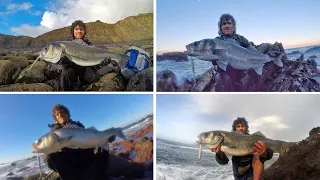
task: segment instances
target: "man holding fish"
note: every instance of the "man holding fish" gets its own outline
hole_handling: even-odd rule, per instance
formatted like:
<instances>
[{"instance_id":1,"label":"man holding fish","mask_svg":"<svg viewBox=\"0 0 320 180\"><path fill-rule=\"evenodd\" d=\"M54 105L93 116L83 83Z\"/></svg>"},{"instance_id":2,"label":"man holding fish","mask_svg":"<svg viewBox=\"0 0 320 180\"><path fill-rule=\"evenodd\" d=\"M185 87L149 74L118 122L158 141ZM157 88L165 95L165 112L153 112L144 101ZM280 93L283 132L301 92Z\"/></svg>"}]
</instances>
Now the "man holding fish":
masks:
<instances>
[{"instance_id":1,"label":"man holding fish","mask_svg":"<svg viewBox=\"0 0 320 180\"><path fill-rule=\"evenodd\" d=\"M220 18L218 25L219 31L219 36L214 39L205 39L191 43L185 46L187 50L186 55L196 57L201 60L213 62L211 63L218 66L217 72L220 74L220 78L216 79L217 83L217 87L216 91L245 91L247 86L258 80L258 76L255 74L262 75L263 66L272 60L278 67L284 67L281 59L285 54L281 52L274 52L272 46L266 54L260 52L244 37L236 33L236 20L229 14L223 14ZM249 69L255 71L255 73L250 73ZM193 60L191 57L191 62L193 65ZM193 72L194 70L194 64L193 66Z\"/></svg>"},{"instance_id":2,"label":"man holding fish","mask_svg":"<svg viewBox=\"0 0 320 180\"><path fill-rule=\"evenodd\" d=\"M266 147L264 143L261 141L257 141L259 142L256 142L254 147L252 147L253 151L252 155L242 156L233 156L232 158L233 170L234 176L236 180L246 180L255 177L255 179L261 179L263 170L264 170L264 166L263 164L266 160L270 160L272 158L273 154L273 153L272 149ZM249 129L248 123L245 118L238 118L233 122L232 129L233 131L249 135L249 132L248 127ZM221 151L221 144L217 147L210 150L213 150L211 151L216 153L215 158L217 162L221 165L223 165L227 164L229 160L225 154L225 153Z\"/></svg>"}]
</instances>

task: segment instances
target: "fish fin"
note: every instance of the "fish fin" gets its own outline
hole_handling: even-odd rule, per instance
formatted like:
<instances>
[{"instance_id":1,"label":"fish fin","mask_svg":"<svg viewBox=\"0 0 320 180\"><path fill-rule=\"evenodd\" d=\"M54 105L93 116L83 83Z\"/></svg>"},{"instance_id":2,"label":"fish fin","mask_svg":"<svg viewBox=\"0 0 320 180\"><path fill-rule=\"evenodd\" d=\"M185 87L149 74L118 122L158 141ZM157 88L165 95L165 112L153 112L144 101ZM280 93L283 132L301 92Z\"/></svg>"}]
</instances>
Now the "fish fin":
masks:
<instances>
[{"instance_id":1,"label":"fish fin","mask_svg":"<svg viewBox=\"0 0 320 180\"><path fill-rule=\"evenodd\" d=\"M218 60L216 61L218 66L225 71L226 71L227 67L228 61L220 60Z\"/></svg>"},{"instance_id":2,"label":"fish fin","mask_svg":"<svg viewBox=\"0 0 320 180\"><path fill-rule=\"evenodd\" d=\"M116 136L126 140L127 139L123 133L122 128L115 128L115 134Z\"/></svg>"},{"instance_id":3,"label":"fish fin","mask_svg":"<svg viewBox=\"0 0 320 180\"><path fill-rule=\"evenodd\" d=\"M61 144L65 143L71 140L73 136L69 136L64 138L59 138L57 141Z\"/></svg>"},{"instance_id":4,"label":"fish fin","mask_svg":"<svg viewBox=\"0 0 320 180\"><path fill-rule=\"evenodd\" d=\"M227 51L223 49L215 49L211 51L213 52L212 53L217 56L222 57L226 57L227 55Z\"/></svg>"},{"instance_id":5,"label":"fish fin","mask_svg":"<svg viewBox=\"0 0 320 180\"><path fill-rule=\"evenodd\" d=\"M259 131L256 132L251 135L259 136L266 137L266 136Z\"/></svg>"},{"instance_id":6,"label":"fish fin","mask_svg":"<svg viewBox=\"0 0 320 180\"><path fill-rule=\"evenodd\" d=\"M109 135L111 134L112 135L116 135L116 136L126 140L126 138L124 134L123 133L122 128L116 128L112 127L112 128L107 129L102 132L105 133Z\"/></svg>"},{"instance_id":7,"label":"fish fin","mask_svg":"<svg viewBox=\"0 0 320 180\"><path fill-rule=\"evenodd\" d=\"M253 69L257 74L262 75L262 71L264 64L261 65Z\"/></svg>"},{"instance_id":8,"label":"fish fin","mask_svg":"<svg viewBox=\"0 0 320 180\"><path fill-rule=\"evenodd\" d=\"M95 126L92 126L86 129L90 130L88 129L93 130L94 130L98 131Z\"/></svg>"},{"instance_id":9,"label":"fish fin","mask_svg":"<svg viewBox=\"0 0 320 180\"><path fill-rule=\"evenodd\" d=\"M282 67L283 67L283 63L281 59L285 54L286 53L280 53L278 56L273 59L273 61L277 66Z\"/></svg>"}]
</instances>

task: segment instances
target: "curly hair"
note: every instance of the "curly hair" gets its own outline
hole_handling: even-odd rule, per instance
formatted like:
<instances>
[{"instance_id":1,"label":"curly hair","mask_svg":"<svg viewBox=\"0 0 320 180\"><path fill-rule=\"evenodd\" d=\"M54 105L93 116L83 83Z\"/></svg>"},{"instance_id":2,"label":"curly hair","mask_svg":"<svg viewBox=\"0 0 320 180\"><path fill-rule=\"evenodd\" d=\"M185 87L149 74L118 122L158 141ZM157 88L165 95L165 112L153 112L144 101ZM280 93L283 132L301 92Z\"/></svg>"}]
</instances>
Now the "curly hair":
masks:
<instances>
[{"instance_id":1,"label":"curly hair","mask_svg":"<svg viewBox=\"0 0 320 180\"><path fill-rule=\"evenodd\" d=\"M239 117L235 120L234 121L232 127L232 131L236 131L236 128L237 124L243 124L246 128L246 132L244 133L249 134L249 129L248 131L249 127L247 120L243 117Z\"/></svg>"},{"instance_id":2,"label":"curly hair","mask_svg":"<svg viewBox=\"0 0 320 180\"><path fill-rule=\"evenodd\" d=\"M70 35L71 33L74 39L74 30L78 25L84 29L84 36L85 36L87 32L87 28L84 22L80 20L77 20L73 22L70 29Z\"/></svg>"},{"instance_id":3,"label":"curly hair","mask_svg":"<svg viewBox=\"0 0 320 180\"><path fill-rule=\"evenodd\" d=\"M52 112L53 114L53 118L56 122L57 120L55 116L55 112L57 111L61 113L63 113L67 115L68 119L70 119L70 115L71 117L69 109L63 105L59 104L57 104L53 107Z\"/></svg>"},{"instance_id":4,"label":"curly hair","mask_svg":"<svg viewBox=\"0 0 320 180\"><path fill-rule=\"evenodd\" d=\"M224 35L221 28L222 28L222 26L223 22L231 20L231 21L233 24L233 34L237 33L236 32L236 22L232 15L228 14L222 14L218 23L218 27L219 29L218 34L220 35Z\"/></svg>"}]
</instances>

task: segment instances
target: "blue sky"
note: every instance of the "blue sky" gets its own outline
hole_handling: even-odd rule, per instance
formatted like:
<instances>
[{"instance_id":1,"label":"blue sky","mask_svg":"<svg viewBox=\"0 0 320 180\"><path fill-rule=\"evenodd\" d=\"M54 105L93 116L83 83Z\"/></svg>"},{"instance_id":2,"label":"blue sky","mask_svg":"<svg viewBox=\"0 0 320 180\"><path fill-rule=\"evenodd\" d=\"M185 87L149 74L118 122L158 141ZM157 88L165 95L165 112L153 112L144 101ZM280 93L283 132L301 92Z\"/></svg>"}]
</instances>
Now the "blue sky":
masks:
<instances>
[{"instance_id":1,"label":"blue sky","mask_svg":"<svg viewBox=\"0 0 320 180\"><path fill-rule=\"evenodd\" d=\"M82 20L85 22L93 22L99 20L106 23L113 24L129 16L134 16L140 14L153 12L153 0L116 0L118 1L110 0L67 0L0 0L0 33L11 35L23 35L36 37L46 32L71 25L76 20Z\"/></svg>"},{"instance_id":2,"label":"blue sky","mask_svg":"<svg viewBox=\"0 0 320 180\"><path fill-rule=\"evenodd\" d=\"M112 95L108 94L100 95L98 94L94 95L74 95L70 94L66 95L52 95L40 94L36 95L32 94L26 95L12 95L0 94L0 119L1 123L0 130L0 141L2 145L0 157L0 163L16 160L33 155L31 152L31 146L34 141L49 131L48 124L53 124L52 109L55 104L62 104L69 108L72 120L79 121L87 127L94 126L99 130L103 130L112 127L121 127L137 121L146 116L153 113L153 94L137 95L130 95L116 94Z\"/></svg>"},{"instance_id":3,"label":"blue sky","mask_svg":"<svg viewBox=\"0 0 320 180\"><path fill-rule=\"evenodd\" d=\"M320 116L318 112L320 104L320 95L315 94L311 95L301 94L302 95L278 94L270 94L266 95L258 94L195 94L191 95L185 94L166 95L162 94L157 94L156 119L157 127L156 125L157 138L160 138L173 141L191 144L195 143L197 139L197 135L203 132L215 130L220 130L231 131L233 121L238 117L244 117L248 120L250 134L260 130L267 138L289 141L299 141L308 137L310 129L319 126L319 122Z\"/></svg>"},{"instance_id":4,"label":"blue sky","mask_svg":"<svg viewBox=\"0 0 320 180\"><path fill-rule=\"evenodd\" d=\"M244 0L240 1L232 0L227 1L217 0L159 0L157 3L157 52L176 51L185 51L185 45L197 40L208 38L215 38L218 34L218 22L221 15L225 13L230 13L236 19L237 25L237 33L244 36L249 40L257 44L264 42L272 43L276 42L282 42L285 48L299 47L309 45L320 44L320 34L317 29L320 29L320 25L319 21L320 13L319 9L320 5L320 1L316 0L301 1L299 0L283 0L279 1L275 0L258 1L250 0Z\"/></svg>"}]
</instances>

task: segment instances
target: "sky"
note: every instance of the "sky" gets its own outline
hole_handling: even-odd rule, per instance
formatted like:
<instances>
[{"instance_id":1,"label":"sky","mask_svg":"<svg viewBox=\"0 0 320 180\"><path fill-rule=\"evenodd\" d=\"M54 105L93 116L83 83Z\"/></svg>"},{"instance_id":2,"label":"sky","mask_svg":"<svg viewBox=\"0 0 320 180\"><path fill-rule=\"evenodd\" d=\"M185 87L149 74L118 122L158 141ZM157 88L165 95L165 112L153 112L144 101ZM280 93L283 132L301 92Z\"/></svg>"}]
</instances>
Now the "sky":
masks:
<instances>
[{"instance_id":1,"label":"sky","mask_svg":"<svg viewBox=\"0 0 320 180\"><path fill-rule=\"evenodd\" d=\"M197 94L189 95L185 94L175 95L166 95L162 94L157 96L156 116L157 128L157 138L190 144L195 144L199 134L203 132L218 130L231 131L233 121L238 117L245 117L249 125L249 130L251 134L257 131L261 131L267 138L292 142L299 141L308 137L311 129L315 127L320 126L319 122L320 116L319 112L320 102L320 94L270 94L266 95L258 94L214 94Z\"/></svg>"},{"instance_id":2,"label":"sky","mask_svg":"<svg viewBox=\"0 0 320 180\"><path fill-rule=\"evenodd\" d=\"M121 94L84 94L78 95L66 94L62 95L46 94L31 94L27 95L21 94L0 94L0 120L1 124L0 129L0 140L1 144L0 163L10 162L24 158L33 156L31 146L37 139L50 131L48 124L54 123L52 115L52 109L55 104L63 104L68 108L71 114L71 119L75 121L80 121L86 128L94 126L99 130L104 130L113 127L123 127L132 123L140 120L148 115L153 114L153 94L138 95L128 94L127 95Z\"/></svg>"},{"instance_id":3,"label":"sky","mask_svg":"<svg viewBox=\"0 0 320 180\"><path fill-rule=\"evenodd\" d=\"M319 6L320 8L320 1L316 0L301 1L299 0L267 0L263 1L245 0L240 1L234 0L158 0L156 5L157 7L157 25L156 29L157 35L157 53L177 51L185 51L185 45L201 39L210 38L214 38L218 36L218 22L221 15L227 13L231 14L235 18L237 25L236 33L245 37L256 44L281 42L285 49L289 48L320 44L320 34L318 31L320 27L319 19L320 15Z\"/></svg>"},{"instance_id":4,"label":"sky","mask_svg":"<svg viewBox=\"0 0 320 180\"><path fill-rule=\"evenodd\" d=\"M58 28L69 26L76 20L81 20L85 22L93 22L99 20L102 22L112 24L127 17L145 13L149 13L153 12L153 0L107 0L40 0L0 0L0 33L10 35L22 35L35 37Z\"/></svg>"}]
</instances>

